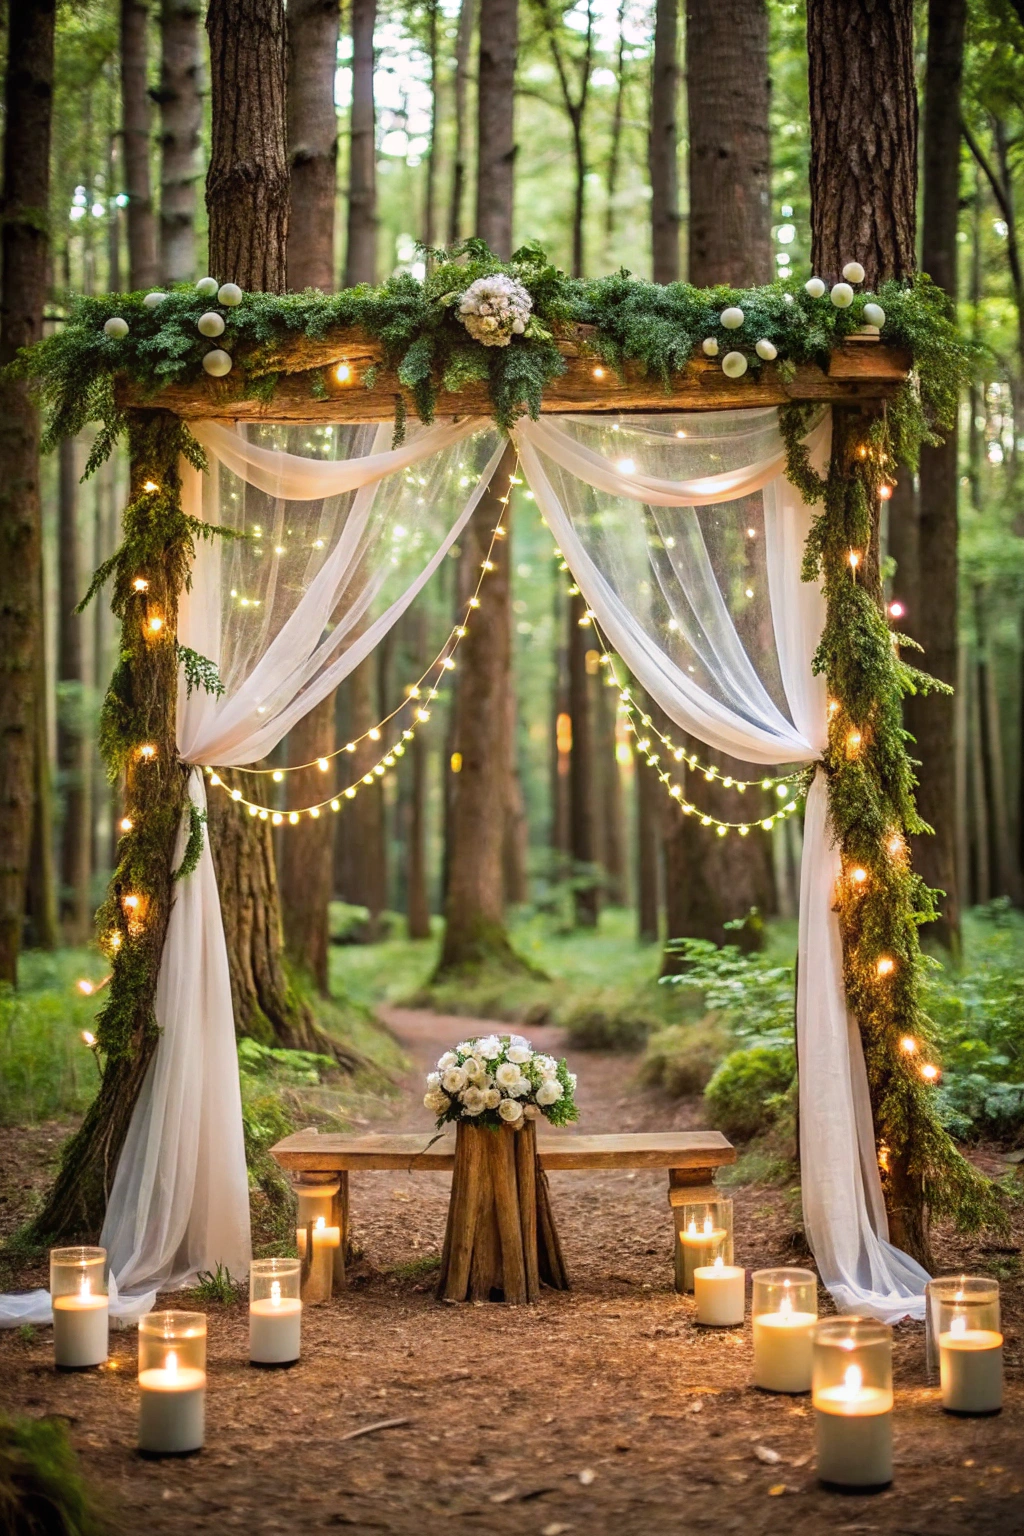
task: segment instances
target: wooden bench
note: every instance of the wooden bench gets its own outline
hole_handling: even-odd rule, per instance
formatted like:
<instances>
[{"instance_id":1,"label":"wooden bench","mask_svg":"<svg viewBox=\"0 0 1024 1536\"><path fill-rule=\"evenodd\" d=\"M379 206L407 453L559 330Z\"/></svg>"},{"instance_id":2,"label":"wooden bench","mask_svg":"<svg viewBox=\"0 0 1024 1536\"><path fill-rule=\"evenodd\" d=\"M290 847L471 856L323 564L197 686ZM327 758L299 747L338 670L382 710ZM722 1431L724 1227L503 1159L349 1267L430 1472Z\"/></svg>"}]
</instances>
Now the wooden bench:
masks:
<instances>
[{"instance_id":1,"label":"wooden bench","mask_svg":"<svg viewBox=\"0 0 1024 1536\"><path fill-rule=\"evenodd\" d=\"M322 1217L324 1226L338 1229L340 1242L333 1252L333 1265L318 1272L304 1269L303 1299L312 1302L328 1299L333 1285L345 1286L345 1247L349 1231L349 1174L361 1171L450 1172L454 1165L455 1136L453 1132L351 1136L310 1130L297 1131L270 1149L278 1164L292 1176L298 1200L298 1227L308 1229ZM668 1196L677 1235L683 1228L683 1205L716 1199L715 1170L736 1161L735 1148L718 1132L679 1132L588 1135L537 1129L537 1154L544 1171L621 1169L660 1169L668 1171ZM683 1289L679 1237L675 1242L675 1281L677 1290Z\"/></svg>"}]
</instances>

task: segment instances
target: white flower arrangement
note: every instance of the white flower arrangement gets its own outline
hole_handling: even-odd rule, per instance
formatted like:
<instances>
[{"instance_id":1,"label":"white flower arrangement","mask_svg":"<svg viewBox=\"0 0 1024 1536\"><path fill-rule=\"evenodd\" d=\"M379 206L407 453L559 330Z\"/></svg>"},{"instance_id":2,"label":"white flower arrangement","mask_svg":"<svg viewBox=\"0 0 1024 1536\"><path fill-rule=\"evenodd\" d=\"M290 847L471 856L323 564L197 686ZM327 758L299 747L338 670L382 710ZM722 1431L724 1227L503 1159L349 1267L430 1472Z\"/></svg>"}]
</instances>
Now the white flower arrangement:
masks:
<instances>
[{"instance_id":1,"label":"white flower arrangement","mask_svg":"<svg viewBox=\"0 0 1024 1536\"><path fill-rule=\"evenodd\" d=\"M514 278L499 273L477 279L462 293L458 306L459 318L471 336L485 346L509 346L513 335L524 335L531 321L532 298L524 286Z\"/></svg>"},{"instance_id":2,"label":"white flower arrangement","mask_svg":"<svg viewBox=\"0 0 1024 1536\"><path fill-rule=\"evenodd\" d=\"M542 1115L553 1125L562 1125L579 1118L575 1099L576 1075L569 1072L565 1061L540 1052L534 1052L528 1041L519 1035L491 1035L461 1042L439 1058L435 1070L427 1074L424 1104L437 1118L438 1129L447 1121L466 1120L476 1124L521 1126L527 1120Z\"/></svg>"}]
</instances>

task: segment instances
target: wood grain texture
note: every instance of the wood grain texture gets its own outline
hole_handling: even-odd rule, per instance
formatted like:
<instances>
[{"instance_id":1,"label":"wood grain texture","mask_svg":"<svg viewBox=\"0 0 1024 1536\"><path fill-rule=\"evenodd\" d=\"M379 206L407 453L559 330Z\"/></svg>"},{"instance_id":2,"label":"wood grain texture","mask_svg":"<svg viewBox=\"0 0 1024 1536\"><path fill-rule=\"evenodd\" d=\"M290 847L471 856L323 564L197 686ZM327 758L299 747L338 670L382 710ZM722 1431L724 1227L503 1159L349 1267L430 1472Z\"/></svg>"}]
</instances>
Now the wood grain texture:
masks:
<instances>
[{"instance_id":1,"label":"wood grain texture","mask_svg":"<svg viewBox=\"0 0 1024 1536\"><path fill-rule=\"evenodd\" d=\"M582 1170L598 1168L711 1169L736 1162L736 1150L722 1134L714 1131L591 1135L577 1135L569 1132L541 1131L536 1138L541 1167L548 1170ZM353 1136L302 1130L278 1142L270 1151L281 1167L295 1171L361 1170L448 1171L454 1168L456 1137L447 1133L435 1139L432 1133Z\"/></svg>"}]
</instances>

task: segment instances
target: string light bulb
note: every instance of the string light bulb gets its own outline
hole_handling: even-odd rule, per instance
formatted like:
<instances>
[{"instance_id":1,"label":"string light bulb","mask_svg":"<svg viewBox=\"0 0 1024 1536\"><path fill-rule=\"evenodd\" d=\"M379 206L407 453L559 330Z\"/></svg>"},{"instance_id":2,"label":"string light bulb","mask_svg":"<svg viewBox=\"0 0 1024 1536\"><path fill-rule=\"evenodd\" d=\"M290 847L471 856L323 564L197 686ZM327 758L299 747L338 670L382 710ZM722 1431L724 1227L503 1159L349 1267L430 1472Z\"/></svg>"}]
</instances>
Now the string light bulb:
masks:
<instances>
[{"instance_id":1,"label":"string light bulb","mask_svg":"<svg viewBox=\"0 0 1024 1536\"><path fill-rule=\"evenodd\" d=\"M84 1044L91 1050L95 1048L97 1043L96 1037L90 1030L81 1030L81 1037Z\"/></svg>"},{"instance_id":2,"label":"string light bulb","mask_svg":"<svg viewBox=\"0 0 1024 1536\"><path fill-rule=\"evenodd\" d=\"M890 976L895 971L895 960L888 956L884 956L879 958L876 965L876 973L881 979Z\"/></svg>"},{"instance_id":3,"label":"string light bulb","mask_svg":"<svg viewBox=\"0 0 1024 1536\"><path fill-rule=\"evenodd\" d=\"M164 620L162 616L158 614L151 614L147 621L147 627L152 634L157 634L161 632L164 626Z\"/></svg>"},{"instance_id":4,"label":"string light bulb","mask_svg":"<svg viewBox=\"0 0 1024 1536\"><path fill-rule=\"evenodd\" d=\"M151 494L157 492L160 488L157 482L147 478L143 485L143 490L146 492Z\"/></svg>"},{"instance_id":5,"label":"string light bulb","mask_svg":"<svg viewBox=\"0 0 1024 1536\"><path fill-rule=\"evenodd\" d=\"M138 750L139 757L145 761L152 761L157 756L157 749L155 744L147 743L140 746Z\"/></svg>"},{"instance_id":6,"label":"string light bulb","mask_svg":"<svg viewBox=\"0 0 1024 1536\"><path fill-rule=\"evenodd\" d=\"M879 488L879 496L881 500L887 501L892 498L893 491L893 487L887 483L882 483Z\"/></svg>"},{"instance_id":7,"label":"string light bulb","mask_svg":"<svg viewBox=\"0 0 1024 1536\"><path fill-rule=\"evenodd\" d=\"M82 978L77 981L76 985L78 990L82 995L87 997L92 995L95 989L92 981Z\"/></svg>"},{"instance_id":8,"label":"string light bulb","mask_svg":"<svg viewBox=\"0 0 1024 1536\"><path fill-rule=\"evenodd\" d=\"M908 1055L915 1055L918 1049L918 1043L914 1037L910 1036L904 1036L901 1040L900 1047L903 1052Z\"/></svg>"},{"instance_id":9,"label":"string light bulb","mask_svg":"<svg viewBox=\"0 0 1024 1536\"><path fill-rule=\"evenodd\" d=\"M924 1063L920 1068L920 1076L927 1082L934 1084L939 1078L941 1074L939 1068L932 1063Z\"/></svg>"},{"instance_id":10,"label":"string light bulb","mask_svg":"<svg viewBox=\"0 0 1024 1536\"><path fill-rule=\"evenodd\" d=\"M851 869L851 879L855 884L862 885L867 881L868 877L867 872L864 868L858 866Z\"/></svg>"},{"instance_id":11,"label":"string light bulb","mask_svg":"<svg viewBox=\"0 0 1024 1536\"><path fill-rule=\"evenodd\" d=\"M350 381L351 377L351 367L346 363L340 363L335 370L335 378L340 383L346 383Z\"/></svg>"},{"instance_id":12,"label":"string light bulb","mask_svg":"<svg viewBox=\"0 0 1024 1536\"><path fill-rule=\"evenodd\" d=\"M143 577L139 576L133 579L132 585L135 592L141 594L149 591L149 580Z\"/></svg>"},{"instance_id":13,"label":"string light bulb","mask_svg":"<svg viewBox=\"0 0 1024 1536\"><path fill-rule=\"evenodd\" d=\"M862 743L862 737L860 732L856 730L851 730L847 736L846 741L848 753L853 757L858 753Z\"/></svg>"},{"instance_id":14,"label":"string light bulb","mask_svg":"<svg viewBox=\"0 0 1024 1536\"><path fill-rule=\"evenodd\" d=\"M848 553L848 563L854 572L859 566L861 558L859 552L851 549Z\"/></svg>"},{"instance_id":15,"label":"string light bulb","mask_svg":"<svg viewBox=\"0 0 1024 1536\"><path fill-rule=\"evenodd\" d=\"M119 823L119 828L122 833L128 833L133 830L134 824L130 817L124 816Z\"/></svg>"},{"instance_id":16,"label":"string light bulb","mask_svg":"<svg viewBox=\"0 0 1024 1536\"><path fill-rule=\"evenodd\" d=\"M592 377L598 380L605 378L605 368L597 366L592 369Z\"/></svg>"},{"instance_id":17,"label":"string light bulb","mask_svg":"<svg viewBox=\"0 0 1024 1536\"><path fill-rule=\"evenodd\" d=\"M327 758L322 757L317 759L317 768L322 772L327 772L329 768L329 762Z\"/></svg>"}]
</instances>

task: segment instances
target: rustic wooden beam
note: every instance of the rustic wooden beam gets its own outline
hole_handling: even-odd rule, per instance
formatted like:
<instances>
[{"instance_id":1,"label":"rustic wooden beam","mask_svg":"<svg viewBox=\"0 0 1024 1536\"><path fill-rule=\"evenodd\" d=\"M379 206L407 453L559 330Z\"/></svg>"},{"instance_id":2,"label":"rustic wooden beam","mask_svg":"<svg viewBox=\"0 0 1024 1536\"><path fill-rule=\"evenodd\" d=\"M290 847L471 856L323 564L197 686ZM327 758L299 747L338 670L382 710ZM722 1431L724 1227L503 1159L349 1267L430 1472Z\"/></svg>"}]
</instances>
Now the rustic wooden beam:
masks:
<instances>
[{"instance_id":1,"label":"rustic wooden beam","mask_svg":"<svg viewBox=\"0 0 1024 1536\"><path fill-rule=\"evenodd\" d=\"M546 413L670 412L782 405L790 401L855 404L892 398L907 377L909 357L872 337L852 339L833 351L827 371L814 364L799 364L789 379L778 364L768 364L736 381L727 378L714 360L696 357L673 378L670 391L631 365L622 380L587 349L582 327L578 339L559 343L568 369L546 389L541 409ZM118 385L117 399L123 408L162 407L187 420L266 421L318 424L387 421L394 416L396 395L403 396L411 419L416 415L411 394L399 385L396 377L379 369L380 349L372 340L351 333L317 342L299 336L271 354L261 354L260 372L281 371L269 402L242 398L240 381L208 379L172 385L150 396L126 379ZM492 414L486 386L476 383L455 394L439 393L436 413L439 419ZM370 366L379 366L373 387L367 389L363 379Z\"/></svg>"}]
</instances>

